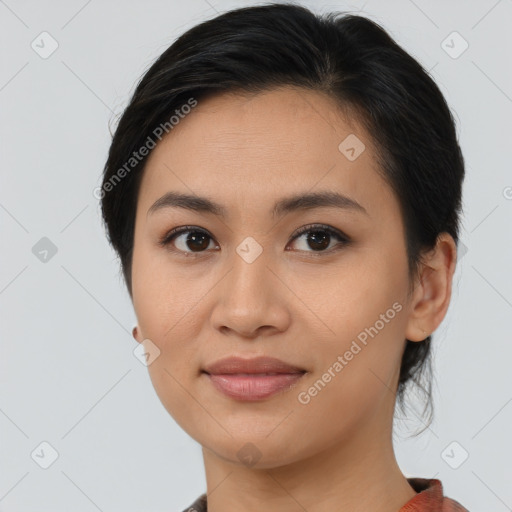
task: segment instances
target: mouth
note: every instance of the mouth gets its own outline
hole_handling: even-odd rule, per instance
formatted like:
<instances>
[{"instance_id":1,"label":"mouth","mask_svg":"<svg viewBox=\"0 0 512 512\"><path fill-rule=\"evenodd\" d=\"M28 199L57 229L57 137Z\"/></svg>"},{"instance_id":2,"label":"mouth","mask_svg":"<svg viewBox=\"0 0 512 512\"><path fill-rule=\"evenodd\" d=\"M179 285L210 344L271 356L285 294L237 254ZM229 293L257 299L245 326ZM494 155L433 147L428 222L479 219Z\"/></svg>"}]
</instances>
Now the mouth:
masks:
<instances>
[{"instance_id":1,"label":"mouth","mask_svg":"<svg viewBox=\"0 0 512 512\"><path fill-rule=\"evenodd\" d=\"M247 359L236 357L230 357L206 366L202 372L216 389L226 396L240 401L256 401L268 398L280 392L291 389L307 372L306 370L274 358L262 357Z\"/></svg>"}]
</instances>

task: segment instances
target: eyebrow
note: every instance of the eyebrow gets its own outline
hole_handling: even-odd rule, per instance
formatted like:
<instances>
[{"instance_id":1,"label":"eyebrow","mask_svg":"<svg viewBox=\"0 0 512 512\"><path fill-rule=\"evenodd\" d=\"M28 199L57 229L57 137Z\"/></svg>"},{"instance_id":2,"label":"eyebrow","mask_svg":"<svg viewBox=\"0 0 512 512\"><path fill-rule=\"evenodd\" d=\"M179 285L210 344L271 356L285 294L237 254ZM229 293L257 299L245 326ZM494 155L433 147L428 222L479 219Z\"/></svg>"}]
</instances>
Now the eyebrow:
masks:
<instances>
[{"instance_id":1,"label":"eyebrow","mask_svg":"<svg viewBox=\"0 0 512 512\"><path fill-rule=\"evenodd\" d=\"M277 217L281 217L286 214L295 211L306 210L323 207L332 207L359 212L368 215L368 213L364 207L356 201L342 194L331 191L319 191L321 192L299 194L281 199L276 202L270 212L273 218ZM206 197L203 197L170 191L165 194L154 202L147 212L147 216L165 208L181 208L201 213L207 213L226 218L227 216L227 211L225 207Z\"/></svg>"}]
</instances>

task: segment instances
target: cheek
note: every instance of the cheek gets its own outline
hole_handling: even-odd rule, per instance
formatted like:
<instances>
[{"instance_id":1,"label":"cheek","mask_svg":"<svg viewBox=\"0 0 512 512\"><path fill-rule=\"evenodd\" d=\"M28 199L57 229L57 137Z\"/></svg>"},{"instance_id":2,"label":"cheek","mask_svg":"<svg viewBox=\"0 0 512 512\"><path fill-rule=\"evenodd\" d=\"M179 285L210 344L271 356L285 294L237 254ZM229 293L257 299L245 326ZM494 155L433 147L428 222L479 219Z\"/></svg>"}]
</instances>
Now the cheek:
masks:
<instances>
[{"instance_id":1,"label":"cheek","mask_svg":"<svg viewBox=\"0 0 512 512\"><path fill-rule=\"evenodd\" d=\"M376 250L370 251L347 253L340 258L340 263L319 273L318 269L306 269L301 272L292 272L287 278L289 282L293 282L293 291L310 309L308 329L317 328L318 337L324 340L321 345L326 353L348 350L351 341L360 336L361 341L371 338L368 330L375 334L375 326L379 334L379 338L394 339L404 326L401 311L405 310L405 302L407 290L407 274L404 262L386 256L384 250ZM305 309L299 303L297 311Z\"/></svg>"},{"instance_id":2,"label":"cheek","mask_svg":"<svg viewBox=\"0 0 512 512\"><path fill-rule=\"evenodd\" d=\"M370 414L378 402L394 388L405 342L404 333L406 323L404 298L407 290L407 275L406 270L381 255L372 259L355 258L349 272L342 271L321 280L324 284L324 294L315 296L312 303L320 308L316 310L329 331L324 327L315 344L315 352L318 358L313 379L307 383L314 386L309 392L307 386L300 389L305 392L304 401L310 401L305 407L316 411L314 417L327 409L335 416L338 423L342 424L359 415Z\"/></svg>"},{"instance_id":3,"label":"cheek","mask_svg":"<svg viewBox=\"0 0 512 512\"><path fill-rule=\"evenodd\" d=\"M403 346L401 340L401 320L397 314L380 330L373 330L375 321L368 327L354 330L355 336L340 336L336 342L321 345L323 363L317 366L313 375L297 392L293 417L297 424L297 429L292 429L290 443L302 446L305 451L315 450L315 445L334 442L342 437L350 438L355 435L357 430L371 424L371 420L376 414L380 414L394 402L396 385ZM303 431L302 425L307 424L309 431L322 433L321 437L301 438L299 433Z\"/></svg>"},{"instance_id":4,"label":"cheek","mask_svg":"<svg viewBox=\"0 0 512 512\"><path fill-rule=\"evenodd\" d=\"M152 349L157 356L147 368L157 394L165 407L174 415L174 410L184 407L187 398L182 386L191 378L186 371L194 366L193 359L197 351L192 330L197 320L194 323L194 315L190 314L194 305L193 301L188 299L190 288L183 286L179 279L169 273L170 266L163 263L158 255L153 257L150 252L136 249L134 253L132 279L133 303L141 336L150 340Z\"/></svg>"},{"instance_id":5,"label":"cheek","mask_svg":"<svg viewBox=\"0 0 512 512\"><path fill-rule=\"evenodd\" d=\"M180 335L186 325L189 329L193 324L193 311L204 292L204 279L200 276L192 278L191 274L178 265L170 263L170 256L161 248L157 249L150 247L148 242L145 247L139 246L134 249L132 278L133 302L140 328L146 337L153 339L164 348L167 344Z\"/></svg>"},{"instance_id":6,"label":"cheek","mask_svg":"<svg viewBox=\"0 0 512 512\"><path fill-rule=\"evenodd\" d=\"M191 385L192 377L182 360L175 361L173 356L166 352L148 367L149 374L155 391L162 405L167 412L180 427L200 444L209 436L213 434L220 437L225 433L222 429L216 430L217 425L207 413L200 395L199 397Z\"/></svg>"}]
</instances>

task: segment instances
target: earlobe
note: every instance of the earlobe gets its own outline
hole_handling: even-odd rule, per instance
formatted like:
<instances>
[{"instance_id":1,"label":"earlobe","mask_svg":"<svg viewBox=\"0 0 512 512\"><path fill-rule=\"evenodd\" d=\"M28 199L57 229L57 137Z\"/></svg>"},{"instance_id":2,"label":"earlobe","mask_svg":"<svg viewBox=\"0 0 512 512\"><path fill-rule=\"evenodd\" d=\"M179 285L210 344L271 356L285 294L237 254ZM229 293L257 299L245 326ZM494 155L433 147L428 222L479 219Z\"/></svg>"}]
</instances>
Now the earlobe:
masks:
<instances>
[{"instance_id":1,"label":"earlobe","mask_svg":"<svg viewBox=\"0 0 512 512\"><path fill-rule=\"evenodd\" d=\"M139 337L138 330L137 326L134 326L132 330L132 335L135 340L139 343L142 341L137 338Z\"/></svg>"},{"instance_id":2,"label":"earlobe","mask_svg":"<svg viewBox=\"0 0 512 512\"><path fill-rule=\"evenodd\" d=\"M439 326L446 314L451 298L452 280L455 268L456 254L456 246L452 237L447 233L442 233L438 238L435 248L424 256L420 277L414 291L410 309L410 314L406 330L406 338L411 341L423 341Z\"/></svg>"}]
</instances>

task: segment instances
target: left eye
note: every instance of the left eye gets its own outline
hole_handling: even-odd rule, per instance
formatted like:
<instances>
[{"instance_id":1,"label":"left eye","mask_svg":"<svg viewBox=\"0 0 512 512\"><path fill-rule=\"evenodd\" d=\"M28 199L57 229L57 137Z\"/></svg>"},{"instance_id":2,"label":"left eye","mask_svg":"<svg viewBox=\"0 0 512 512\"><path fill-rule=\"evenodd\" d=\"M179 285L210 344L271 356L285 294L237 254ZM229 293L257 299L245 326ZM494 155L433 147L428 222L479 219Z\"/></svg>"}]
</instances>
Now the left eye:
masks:
<instances>
[{"instance_id":1,"label":"left eye","mask_svg":"<svg viewBox=\"0 0 512 512\"><path fill-rule=\"evenodd\" d=\"M298 250L309 252L308 247L312 249L312 252L327 252L334 247L348 244L348 238L336 230L328 226L319 225L315 226L307 226L303 228L293 237L292 242L296 240L302 240L302 247L299 247ZM338 243L331 244L334 238Z\"/></svg>"}]
</instances>

